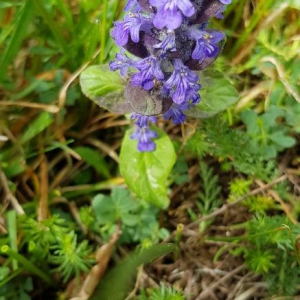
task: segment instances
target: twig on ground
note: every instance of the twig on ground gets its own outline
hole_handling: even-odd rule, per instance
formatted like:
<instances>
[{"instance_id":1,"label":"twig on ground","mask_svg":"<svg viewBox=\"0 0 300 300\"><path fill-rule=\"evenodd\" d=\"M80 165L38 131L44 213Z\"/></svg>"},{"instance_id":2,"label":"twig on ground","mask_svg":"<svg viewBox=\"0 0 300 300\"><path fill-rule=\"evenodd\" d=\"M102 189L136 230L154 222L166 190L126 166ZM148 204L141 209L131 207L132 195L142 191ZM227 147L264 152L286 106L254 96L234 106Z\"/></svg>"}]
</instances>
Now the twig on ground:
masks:
<instances>
[{"instance_id":1,"label":"twig on ground","mask_svg":"<svg viewBox=\"0 0 300 300\"><path fill-rule=\"evenodd\" d=\"M230 292L227 297L226 300L232 300L236 299L237 295L239 295L241 291L242 293L244 282L250 277L251 273L248 273L240 279Z\"/></svg>"},{"instance_id":2,"label":"twig on ground","mask_svg":"<svg viewBox=\"0 0 300 300\"><path fill-rule=\"evenodd\" d=\"M297 183L293 177L294 176L289 175L287 171L286 174L287 172L287 176L290 182L294 185L294 189L298 191L299 193L300 191L300 187L298 183Z\"/></svg>"},{"instance_id":3,"label":"twig on ground","mask_svg":"<svg viewBox=\"0 0 300 300\"><path fill-rule=\"evenodd\" d=\"M242 300L253 299L253 296L260 287L259 285L254 285L254 286L250 288L238 296L239 297L233 298L236 300Z\"/></svg>"},{"instance_id":4,"label":"twig on ground","mask_svg":"<svg viewBox=\"0 0 300 300\"><path fill-rule=\"evenodd\" d=\"M234 275L238 273L242 270L243 270L245 266L243 265L241 265L217 281L212 284L206 289L202 292L201 293L196 299L197 300L206 299L208 298L205 298L207 295L208 294L220 285L220 284L229 279Z\"/></svg>"}]
</instances>

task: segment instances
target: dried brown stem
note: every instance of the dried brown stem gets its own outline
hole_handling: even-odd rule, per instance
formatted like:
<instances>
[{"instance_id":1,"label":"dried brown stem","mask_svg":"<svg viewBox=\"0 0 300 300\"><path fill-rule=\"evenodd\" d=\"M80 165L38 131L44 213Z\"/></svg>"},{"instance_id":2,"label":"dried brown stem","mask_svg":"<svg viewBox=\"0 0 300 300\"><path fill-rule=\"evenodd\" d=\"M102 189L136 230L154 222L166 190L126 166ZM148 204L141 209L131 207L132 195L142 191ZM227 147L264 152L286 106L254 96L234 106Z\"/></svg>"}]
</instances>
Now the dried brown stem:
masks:
<instances>
[{"instance_id":1,"label":"dried brown stem","mask_svg":"<svg viewBox=\"0 0 300 300\"><path fill-rule=\"evenodd\" d=\"M242 265L238 267L224 276L220 279L212 284L199 295L196 299L196 300L207 299L206 297L208 293L209 293L219 286L220 284L229 279L234 275L238 273L242 270L243 270L245 266L243 265Z\"/></svg>"},{"instance_id":2,"label":"dried brown stem","mask_svg":"<svg viewBox=\"0 0 300 300\"><path fill-rule=\"evenodd\" d=\"M0 168L0 183L2 186L4 190L5 196L4 201L8 201L7 200L11 203L13 207L19 215L24 215L25 213L22 207L19 203L16 197L14 196L9 187L8 181L4 173L3 173Z\"/></svg>"}]
</instances>

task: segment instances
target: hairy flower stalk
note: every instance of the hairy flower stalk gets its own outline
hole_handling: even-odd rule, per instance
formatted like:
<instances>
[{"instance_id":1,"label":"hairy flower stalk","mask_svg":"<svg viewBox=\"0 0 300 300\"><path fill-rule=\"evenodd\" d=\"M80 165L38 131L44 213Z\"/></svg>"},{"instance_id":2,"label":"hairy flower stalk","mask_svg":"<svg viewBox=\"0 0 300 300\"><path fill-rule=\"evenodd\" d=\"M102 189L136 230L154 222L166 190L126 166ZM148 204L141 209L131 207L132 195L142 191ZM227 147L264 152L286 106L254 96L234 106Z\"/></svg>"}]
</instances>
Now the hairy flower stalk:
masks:
<instances>
[{"instance_id":1,"label":"hairy flower stalk","mask_svg":"<svg viewBox=\"0 0 300 300\"><path fill-rule=\"evenodd\" d=\"M186 119L185 112L200 101L200 96L199 92L201 88L197 71L204 70L217 58L222 49L221 45L225 37L224 33L208 27L210 18L214 17L221 18L226 6L231 3L231 0L129 0L124 10L128 13L123 20L115 22L111 34L121 51L110 65L112 70L120 70L121 77L129 79L125 94L126 99L135 112L132 117L136 122L137 131L130 136L138 141L137 147L140 152L148 152L156 150L154 140L157 136L156 132L150 129L150 123L156 123L156 116L162 114L165 120L172 119L174 124L182 124ZM131 55L125 55L127 50Z\"/></svg>"}]
</instances>

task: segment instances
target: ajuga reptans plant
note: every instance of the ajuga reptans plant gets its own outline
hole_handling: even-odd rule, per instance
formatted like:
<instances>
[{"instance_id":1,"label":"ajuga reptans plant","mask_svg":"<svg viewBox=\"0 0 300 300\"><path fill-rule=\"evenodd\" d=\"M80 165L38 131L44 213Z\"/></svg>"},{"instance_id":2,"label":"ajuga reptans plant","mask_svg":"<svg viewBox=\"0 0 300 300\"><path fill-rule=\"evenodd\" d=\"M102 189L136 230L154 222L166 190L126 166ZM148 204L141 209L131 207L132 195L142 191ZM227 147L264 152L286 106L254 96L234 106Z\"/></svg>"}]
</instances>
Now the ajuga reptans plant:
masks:
<instances>
[{"instance_id":1,"label":"ajuga reptans plant","mask_svg":"<svg viewBox=\"0 0 300 300\"><path fill-rule=\"evenodd\" d=\"M130 137L138 141L138 151L155 151L155 144L153 140L157 137L157 133L149 128L151 123L156 123L158 115L162 114L165 120L172 119L174 124L182 124L186 119L186 112L201 100L199 92L201 88L197 71L203 70L209 66L220 54L225 37L224 33L208 28L210 18L214 17L221 18L226 5L230 4L232 0L129 0L125 8L127 13L123 20L115 22L111 34L120 50L115 59L110 65L111 70L120 70L120 75L124 78L128 78L129 82L125 89L125 98L135 112L132 116L138 129ZM132 54L126 56L126 51Z\"/></svg>"}]
</instances>

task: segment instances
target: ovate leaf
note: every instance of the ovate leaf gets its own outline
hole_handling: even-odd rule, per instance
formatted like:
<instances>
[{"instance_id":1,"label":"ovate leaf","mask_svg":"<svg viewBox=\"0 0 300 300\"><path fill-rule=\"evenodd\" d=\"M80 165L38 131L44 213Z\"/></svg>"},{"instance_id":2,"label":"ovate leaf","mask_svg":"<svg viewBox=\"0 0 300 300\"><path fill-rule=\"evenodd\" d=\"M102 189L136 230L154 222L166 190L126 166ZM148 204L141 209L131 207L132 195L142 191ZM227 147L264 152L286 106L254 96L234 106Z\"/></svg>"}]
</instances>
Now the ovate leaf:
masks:
<instances>
[{"instance_id":1,"label":"ovate leaf","mask_svg":"<svg viewBox=\"0 0 300 300\"><path fill-rule=\"evenodd\" d=\"M230 106L234 104L238 101L238 93L234 86L225 78L223 74L217 71L211 71L206 74L202 82L201 81L202 74L200 74L200 83L202 84L202 88L200 91L201 98L201 102L187 111L185 111L186 115L193 117L200 118L204 118L211 117L225 110Z\"/></svg>"},{"instance_id":2,"label":"ovate leaf","mask_svg":"<svg viewBox=\"0 0 300 300\"><path fill-rule=\"evenodd\" d=\"M260 129L257 124L258 117L256 112L252 110L246 110L241 113L241 119L247 127L247 132L252 135L258 134Z\"/></svg>"},{"instance_id":3,"label":"ovate leaf","mask_svg":"<svg viewBox=\"0 0 300 300\"><path fill-rule=\"evenodd\" d=\"M95 196L92 202L92 206L99 224L103 225L109 223L114 223L121 219L123 223L126 223L127 219L134 218L131 212L135 212L139 207L137 202L133 200L131 196L129 191L123 188L117 187L112 190L111 197L99 194Z\"/></svg>"},{"instance_id":4,"label":"ovate leaf","mask_svg":"<svg viewBox=\"0 0 300 300\"><path fill-rule=\"evenodd\" d=\"M157 129L159 136L159 138L155 140L156 146L156 150L152 152L139 152L137 149L137 142L130 139L130 131L127 131L121 147L120 162L120 169L128 186L138 197L150 202L158 207L165 208L169 205L169 200L167 193L166 180L170 173L176 161L176 154L172 143L169 137L162 131Z\"/></svg>"},{"instance_id":5,"label":"ovate leaf","mask_svg":"<svg viewBox=\"0 0 300 300\"><path fill-rule=\"evenodd\" d=\"M296 140L293 138L284 134L285 133L281 131L277 131L269 135L269 137L273 142L281 147L285 148L289 148L292 147L296 144Z\"/></svg>"},{"instance_id":6,"label":"ovate leaf","mask_svg":"<svg viewBox=\"0 0 300 300\"><path fill-rule=\"evenodd\" d=\"M118 72L114 72L106 65L99 65L95 66L92 66L83 71L80 77L80 83L82 91L86 96L100 106L110 111L117 113L127 113L132 112L130 105L125 102L124 95L124 85L120 76Z\"/></svg>"}]
</instances>

